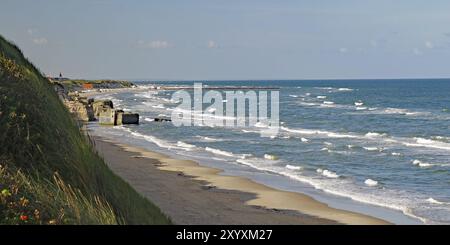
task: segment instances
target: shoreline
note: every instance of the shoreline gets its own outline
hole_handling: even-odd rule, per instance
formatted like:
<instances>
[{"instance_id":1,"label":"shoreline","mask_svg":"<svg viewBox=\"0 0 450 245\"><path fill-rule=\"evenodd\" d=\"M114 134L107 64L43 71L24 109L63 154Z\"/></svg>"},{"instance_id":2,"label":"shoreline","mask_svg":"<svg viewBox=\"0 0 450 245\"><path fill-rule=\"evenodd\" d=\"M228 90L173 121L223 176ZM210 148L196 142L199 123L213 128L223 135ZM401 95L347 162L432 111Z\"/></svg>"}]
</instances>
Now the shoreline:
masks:
<instances>
[{"instance_id":1,"label":"shoreline","mask_svg":"<svg viewBox=\"0 0 450 245\"><path fill-rule=\"evenodd\" d=\"M355 224L382 225L390 223L381 219L354 212L333 208L305 194L280 190L253 181L247 178L243 177L221 175L222 170L203 166L194 161L177 159L165 155L140 148L122 144L113 140L97 136L92 136L97 150L110 168L143 195L153 201L167 215L177 224Z\"/></svg>"}]
</instances>

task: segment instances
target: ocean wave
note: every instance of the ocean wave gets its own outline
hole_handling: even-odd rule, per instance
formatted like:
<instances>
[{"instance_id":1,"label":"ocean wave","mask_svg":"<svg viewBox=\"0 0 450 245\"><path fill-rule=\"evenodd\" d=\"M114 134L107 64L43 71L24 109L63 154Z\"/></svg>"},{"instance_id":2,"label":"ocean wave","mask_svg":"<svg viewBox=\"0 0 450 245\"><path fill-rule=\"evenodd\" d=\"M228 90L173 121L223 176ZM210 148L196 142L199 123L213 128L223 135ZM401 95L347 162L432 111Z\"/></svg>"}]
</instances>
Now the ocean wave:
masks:
<instances>
[{"instance_id":1,"label":"ocean wave","mask_svg":"<svg viewBox=\"0 0 450 245\"><path fill-rule=\"evenodd\" d=\"M355 89L347 88L338 88L338 91L352 91Z\"/></svg>"},{"instance_id":2,"label":"ocean wave","mask_svg":"<svg viewBox=\"0 0 450 245\"><path fill-rule=\"evenodd\" d=\"M395 137L391 137L385 133L369 132L364 135L353 133L341 133L322 130L308 129L295 128L295 129L284 126L281 126L280 129L286 132L303 135L312 135L323 136L331 138L340 138L363 139L367 139L374 140L378 142L383 142L391 144L399 144L411 147L419 147L439 149L448 151L450 148L450 143L429 139L422 138L418 137L413 138ZM384 150L384 148L380 148L366 147L365 150Z\"/></svg>"},{"instance_id":3,"label":"ocean wave","mask_svg":"<svg viewBox=\"0 0 450 245\"><path fill-rule=\"evenodd\" d=\"M367 137L379 137L386 136L386 135L385 133L369 132L364 135Z\"/></svg>"},{"instance_id":4,"label":"ocean wave","mask_svg":"<svg viewBox=\"0 0 450 245\"><path fill-rule=\"evenodd\" d=\"M424 223L429 223L429 220L423 217L417 215L413 212L409 202L403 199L395 199L396 193L385 193L381 195L366 193L355 192L352 188L343 188L340 186L348 184L346 180L339 178L331 178L327 181L320 180L312 177L302 175L297 172L287 171L272 165L260 165L261 161L257 160L252 161L248 160L238 159L237 162L258 170L270 172L281 175L300 182L308 184L319 190L335 195L349 198L355 201L372 205L375 205L401 211L408 216L419 220ZM328 176L336 177L337 174L328 170L321 169L317 169L317 172L323 176L324 171ZM385 192L394 192L389 190L385 190ZM391 196L393 198L386 198Z\"/></svg>"},{"instance_id":5,"label":"ocean wave","mask_svg":"<svg viewBox=\"0 0 450 245\"><path fill-rule=\"evenodd\" d=\"M310 102L298 102L299 105L308 106L320 106L321 104Z\"/></svg>"},{"instance_id":6,"label":"ocean wave","mask_svg":"<svg viewBox=\"0 0 450 245\"><path fill-rule=\"evenodd\" d=\"M196 146L192 144L186 143L182 141L178 141L177 144L177 146L190 150L192 150L196 148Z\"/></svg>"},{"instance_id":7,"label":"ocean wave","mask_svg":"<svg viewBox=\"0 0 450 245\"><path fill-rule=\"evenodd\" d=\"M205 150L214 154L219 155L230 157L237 157L231 152L222 150L209 147L205 147Z\"/></svg>"},{"instance_id":8,"label":"ocean wave","mask_svg":"<svg viewBox=\"0 0 450 245\"><path fill-rule=\"evenodd\" d=\"M326 169L322 169L320 168L315 171L318 173L319 173L324 176L330 178L339 178L340 176L336 174L336 173Z\"/></svg>"},{"instance_id":9,"label":"ocean wave","mask_svg":"<svg viewBox=\"0 0 450 245\"><path fill-rule=\"evenodd\" d=\"M136 132L131 131L131 135L136 136L134 137L142 138L149 142L153 143L162 148L171 149L184 149L182 148L172 144L171 143L166 141L150 135L146 135Z\"/></svg>"},{"instance_id":10,"label":"ocean wave","mask_svg":"<svg viewBox=\"0 0 450 245\"><path fill-rule=\"evenodd\" d=\"M261 122L257 122L254 126L255 127L261 128L265 128L269 127L269 125L265 123Z\"/></svg>"},{"instance_id":11,"label":"ocean wave","mask_svg":"<svg viewBox=\"0 0 450 245\"><path fill-rule=\"evenodd\" d=\"M407 146L420 147L432 148L446 150L450 150L450 144L438 141L428 139L420 138L414 138L415 140L415 142L407 141L397 141L400 142L402 144Z\"/></svg>"},{"instance_id":12,"label":"ocean wave","mask_svg":"<svg viewBox=\"0 0 450 245\"><path fill-rule=\"evenodd\" d=\"M301 170L302 168L303 167L299 166L290 165L289 164L285 166L286 169L295 170Z\"/></svg>"},{"instance_id":13,"label":"ocean wave","mask_svg":"<svg viewBox=\"0 0 450 245\"><path fill-rule=\"evenodd\" d=\"M371 179L367 179L364 181L365 185L366 185L371 187L376 186L378 185L378 181L376 181Z\"/></svg>"},{"instance_id":14,"label":"ocean wave","mask_svg":"<svg viewBox=\"0 0 450 245\"><path fill-rule=\"evenodd\" d=\"M412 161L412 164L418 166L422 168L425 168L434 166L434 164L426 163L428 162L423 162L419 160L416 159Z\"/></svg>"},{"instance_id":15,"label":"ocean wave","mask_svg":"<svg viewBox=\"0 0 450 245\"><path fill-rule=\"evenodd\" d=\"M194 137L199 138L203 141L212 142L216 142L223 141L223 139L219 139L211 137L203 136L196 136Z\"/></svg>"},{"instance_id":16,"label":"ocean wave","mask_svg":"<svg viewBox=\"0 0 450 245\"><path fill-rule=\"evenodd\" d=\"M326 96L316 96L317 99L325 99L328 97Z\"/></svg>"},{"instance_id":17,"label":"ocean wave","mask_svg":"<svg viewBox=\"0 0 450 245\"><path fill-rule=\"evenodd\" d=\"M397 108L368 108L370 109L368 113L372 114L391 115L395 115L414 116L421 116L430 115L430 112L413 111L407 110L409 109Z\"/></svg>"},{"instance_id":18,"label":"ocean wave","mask_svg":"<svg viewBox=\"0 0 450 245\"><path fill-rule=\"evenodd\" d=\"M358 136L356 135L346 134L320 130L306 129L301 129L299 128L293 129L283 126L282 125L281 129L287 132L299 134L314 135L322 135L327 136L331 138L358 138Z\"/></svg>"},{"instance_id":19,"label":"ocean wave","mask_svg":"<svg viewBox=\"0 0 450 245\"><path fill-rule=\"evenodd\" d=\"M155 96L159 93L156 91L147 91L149 92L138 93L134 94L135 97L148 98L155 98Z\"/></svg>"},{"instance_id":20,"label":"ocean wave","mask_svg":"<svg viewBox=\"0 0 450 245\"><path fill-rule=\"evenodd\" d=\"M383 148L375 147L364 147L362 148L368 151L379 151L380 152L384 150Z\"/></svg>"},{"instance_id":21,"label":"ocean wave","mask_svg":"<svg viewBox=\"0 0 450 245\"><path fill-rule=\"evenodd\" d=\"M271 160L277 160L280 158L278 156L271 154L264 154L264 159Z\"/></svg>"},{"instance_id":22,"label":"ocean wave","mask_svg":"<svg viewBox=\"0 0 450 245\"><path fill-rule=\"evenodd\" d=\"M442 205L447 204L444 202L442 202L430 197L431 198L426 199L426 201L433 204Z\"/></svg>"}]
</instances>

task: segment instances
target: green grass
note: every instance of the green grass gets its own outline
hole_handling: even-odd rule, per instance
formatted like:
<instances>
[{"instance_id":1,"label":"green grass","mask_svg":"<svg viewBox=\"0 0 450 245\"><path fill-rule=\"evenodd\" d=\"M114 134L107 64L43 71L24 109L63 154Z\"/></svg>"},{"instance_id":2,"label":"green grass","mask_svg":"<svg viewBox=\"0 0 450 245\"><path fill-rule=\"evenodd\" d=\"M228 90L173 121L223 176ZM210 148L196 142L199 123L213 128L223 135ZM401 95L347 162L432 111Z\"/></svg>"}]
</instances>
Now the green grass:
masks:
<instances>
[{"instance_id":1,"label":"green grass","mask_svg":"<svg viewBox=\"0 0 450 245\"><path fill-rule=\"evenodd\" d=\"M169 224L170 222L155 205L140 195L124 181L113 173L95 151L87 136L82 133L77 124L57 96L50 82L26 59L18 48L0 36L0 163L4 168L4 175L17 179L8 184L0 178L0 190L4 189L11 193L11 185L21 186L16 195L27 195L30 203L47 203L53 199L45 200L46 196L59 197L54 205L45 206L45 210L39 210L47 213L49 217L57 217L62 214L60 209L64 208L65 222L79 224L108 224L113 223L136 224ZM10 223L14 215L20 217L22 211L14 209L5 204L0 204L0 223ZM94 215L89 219L77 216L77 210L96 210L100 215ZM75 196L78 201L71 204L67 200L66 196ZM63 196L56 194L67 191ZM69 187L61 189L61 185ZM4 198L12 198L12 195Z\"/></svg>"}]
</instances>

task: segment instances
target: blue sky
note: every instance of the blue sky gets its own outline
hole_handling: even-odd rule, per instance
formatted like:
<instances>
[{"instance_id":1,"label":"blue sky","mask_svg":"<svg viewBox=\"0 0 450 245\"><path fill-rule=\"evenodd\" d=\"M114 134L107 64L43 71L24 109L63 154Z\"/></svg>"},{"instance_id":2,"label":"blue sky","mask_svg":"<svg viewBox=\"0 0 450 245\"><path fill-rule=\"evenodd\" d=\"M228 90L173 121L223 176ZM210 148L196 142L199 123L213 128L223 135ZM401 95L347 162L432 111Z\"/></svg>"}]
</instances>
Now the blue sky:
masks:
<instances>
[{"instance_id":1,"label":"blue sky","mask_svg":"<svg viewBox=\"0 0 450 245\"><path fill-rule=\"evenodd\" d=\"M61 71L65 76L83 78L191 80L252 79L310 79L450 77L450 1L438 0L429 1L409 0L313 0L309 1L225 0L168 0L162 1L74 0L70 1L50 0L0 0L0 34L19 45L27 56L45 73L54 75Z\"/></svg>"}]
</instances>

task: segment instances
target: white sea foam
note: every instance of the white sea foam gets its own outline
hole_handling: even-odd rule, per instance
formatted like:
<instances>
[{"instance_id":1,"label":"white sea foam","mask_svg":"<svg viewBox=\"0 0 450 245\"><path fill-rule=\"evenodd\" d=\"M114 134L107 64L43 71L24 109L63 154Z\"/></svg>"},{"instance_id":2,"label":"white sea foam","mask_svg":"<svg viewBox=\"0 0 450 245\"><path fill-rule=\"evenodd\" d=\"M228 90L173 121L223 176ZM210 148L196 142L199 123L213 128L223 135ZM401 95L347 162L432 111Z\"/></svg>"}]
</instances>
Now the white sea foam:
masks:
<instances>
[{"instance_id":1,"label":"white sea foam","mask_svg":"<svg viewBox=\"0 0 450 245\"><path fill-rule=\"evenodd\" d=\"M205 150L209 152L213 153L217 155L227 156L230 157L234 157L235 155L231 152L222 150L209 147L206 147Z\"/></svg>"},{"instance_id":2,"label":"white sea foam","mask_svg":"<svg viewBox=\"0 0 450 245\"><path fill-rule=\"evenodd\" d=\"M379 137L384 136L387 134L381 133L373 132L369 132L364 135L367 137Z\"/></svg>"},{"instance_id":3,"label":"white sea foam","mask_svg":"<svg viewBox=\"0 0 450 245\"><path fill-rule=\"evenodd\" d=\"M302 168L303 167L299 166L290 165L289 164L284 167L291 170L301 170Z\"/></svg>"},{"instance_id":4,"label":"white sea foam","mask_svg":"<svg viewBox=\"0 0 450 245\"><path fill-rule=\"evenodd\" d=\"M353 105L358 106L362 106L364 103L360 101L358 101L353 103L355 104Z\"/></svg>"},{"instance_id":5,"label":"white sea foam","mask_svg":"<svg viewBox=\"0 0 450 245\"><path fill-rule=\"evenodd\" d=\"M412 161L413 165L419 166L420 167L425 168L433 166L434 165L426 162L423 162L419 160L416 159Z\"/></svg>"},{"instance_id":6,"label":"white sea foam","mask_svg":"<svg viewBox=\"0 0 450 245\"><path fill-rule=\"evenodd\" d=\"M256 130L252 130L242 129L241 131L245 133L260 133L260 131Z\"/></svg>"},{"instance_id":7,"label":"white sea foam","mask_svg":"<svg viewBox=\"0 0 450 245\"><path fill-rule=\"evenodd\" d=\"M320 104L309 102L299 102L300 105L307 106L320 106Z\"/></svg>"},{"instance_id":8,"label":"white sea foam","mask_svg":"<svg viewBox=\"0 0 450 245\"><path fill-rule=\"evenodd\" d=\"M290 97L297 98L299 96L297 95L289 95Z\"/></svg>"},{"instance_id":9,"label":"white sea foam","mask_svg":"<svg viewBox=\"0 0 450 245\"><path fill-rule=\"evenodd\" d=\"M268 127L268 125L262 122L258 122L253 126L260 128L264 128Z\"/></svg>"},{"instance_id":10,"label":"white sea foam","mask_svg":"<svg viewBox=\"0 0 450 245\"><path fill-rule=\"evenodd\" d=\"M422 147L439 149L446 150L450 150L450 144L444 142L427 139L421 138L413 138L415 139L415 143L411 142L399 141L401 143L407 146Z\"/></svg>"},{"instance_id":11,"label":"white sea foam","mask_svg":"<svg viewBox=\"0 0 450 245\"><path fill-rule=\"evenodd\" d=\"M426 199L426 201L433 204L436 204L441 205L446 203L443 202L439 202L441 201L435 200L436 199L429 197L431 198Z\"/></svg>"},{"instance_id":12,"label":"white sea foam","mask_svg":"<svg viewBox=\"0 0 450 245\"><path fill-rule=\"evenodd\" d=\"M129 130L132 133L130 134L136 137L145 139L145 140L153 143L162 148L173 149L183 149L166 141L155 137L150 135L146 135L136 132Z\"/></svg>"},{"instance_id":13,"label":"white sea foam","mask_svg":"<svg viewBox=\"0 0 450 245\"><path fill-rule=\"evenodd\" d=\"M359 111L360 110L367 110L367 107L361 107L357 106L359 107L354 108Z\"/></svg>"},{"instance_id":14,"label":"white sea foam","mask_svg":"<svg viewBox=\"0 0 450 245\"><path fill-rule=\"evenodd\" d=\"M371 187L376 186L378 185L378 181L376 181L371 179L367 179L364 181L365 185L366 185Z\"/></svg>"},{"instance_id":15,"label":"white sea foam","mask_svg":"<svg viewBox=\"0 0 450 245\"><path fill-rule=\"evenodd\" d=\"M302 137L301 139L302 140L300 141L305 143L309 142L309 140L305 138Z\"/></svg>"},{"instance_id":16,"label":"white sea foam","mask_svg":"<svg viewBox=\"0 0 450 245\"><path fill-rule=\"evenodd\" d=\"M336 174L336 173L325 169L325 170L322 171L322 175L329 178L339 178L340 176Z\"/></svg>"},{"instance_id":17,"label":"white sea foam","mask_svg":"<svg viewBox=\"0 0 450 245\"><path fill-rule=\"evenodd\" d=\"M144 121L153 122L154 120L155 119L146 117L145 119L144 117Z\"/></svg>"},{"instance_id":18,"label":"white sea foam","mask_svg":"<svg viewBox=\"0 0 450 245\"><path fill-rule=\"evenodd\" d=\"M390 154L393 156L401 156L402 154L401 153L393 152Z\"/></svg>"},{"instance_id":19,"label":"white sea foam","mask_svg":"<svg viewBox=\"0 0 450 245\"><path fill-rule=\"evenodd\" d=\"M159 93L155 91L156 92L152 91L150 91L148 92L134 94L135 97L148 98L155 98L155 94L156 95Z\"/></svg>"},{"instance_id":20,"label":"white sea foam","mask_svg":"<svg viewBox=\"0 0 450 245\"><path fill-rule=\"evenodd\" d=\"M353 89L349 88L339 88L338 91L353 91Z\"/></svg>"},{"instance_id":21,"label":"white sea foam","mask_svg":"<svg viewBox=\"0 0 450 245\"><path fill-rule=\"evenodd\" d=\"M323 104L328 105L334 105L334 102L330 101L324 101Z\"/></svg>"},{"instance_id":22,"label":"white sea foam","mask_svg":"<svg viewBox=\"0 0 450 245\"><path fill-rule=\"evenodd\" d=\"M412 116L413 115L420 115L427 114L429 113L421 112L413 112L406 109L396 108L387 108L382 111L385 114L396 114Z\"/></svg>"},{"instance_id":23,"label":"white sea foam","mask_svg":"<svg viewBox=\"0 0 450 245\"><path fill-rule=\"evenodd\" d=\"M365 150L370 151L380 151L381 149L377 147L363 147Z\"/></svg>"},{"instance_id":24,"label":"white sea foam","mask_svg":"<svg viewBox=\"0 0 450 245\"><path fill-rule=\"evenodd\" d=\"M295 173L285 171L271 167L260 165L260 161L255 161L238 159L237 162L251 167L260 170L267 171L279 174L304 183L309 184L315 188L331 194L347 197L353 200L363 203L375 205L402 211L406 215L418 219L424 223L428 223L428 220L422 217L415 215L405 202L402 200L390 199L386 197L396 194L386 194L382 196L365 193L362 195L351 190L346 188L339 188L340 185L338 185L334 182L326 182L322 181ZM324 172L331 176L336 177L337 174L330 174L331 171L319 168L315 171L324 176ZM338 178L329 178L331 179L338 180ZM339 180L344 181L343 178Z\"/></svg>"},{"instance_id":25,"label":"white sea foam","mask_svg":"<svg viewBox=\"0 0 450 245\"><path fill-rule=\"evenodd\" d=\"M278 156L271 154L264 154L264 158L268 160L278 160L279 159Z\"/></svg>"},{"instance_id":26,"label":"white sea foam","mask_svg":"<svg viewBox=\"0 0 450 245\"><path fill-rule=\"evenodd\" d=\"M197 136L194 137L199 138L203 141L212 142L224 141L221 139L219 139L210 137L197 135Z\"/></svg>"},{"instance_id":27,"label":"white sea foam","mask_svg":"<svg viewBox=\"0 0 450 245\"><path fill-rule=\"evenodd\" d=\"M326 99L328 97L326 96L316 96L316 98L321 99Z\"/></svg>"},{"instance_id":28,"label":"white sea foam","mask_svg":"<svg viewBox=\"0 0 450 245\"><path fill-rule=\"evenodd\" d=\"M178 141L177 144L178 146L189 150L195 149L197 147L194 145L190 144L180 141Z\"/></svg>"},{"instance_id":29,"label":"white sea foam","mask_svg":"<svg viewBox=\"0 0 450 245\"><path fill-rule=\"evenodd\" d=\"M292 129L287 127L281 126L280 128L285 131L288 132L297 134L314 135L322 135L327 136L331 138L359 138L358 136L349 134L339 133L332 132L328 131L317 130L311 129L299 129L301 128Z\"/></svg>"}]
</instances>

